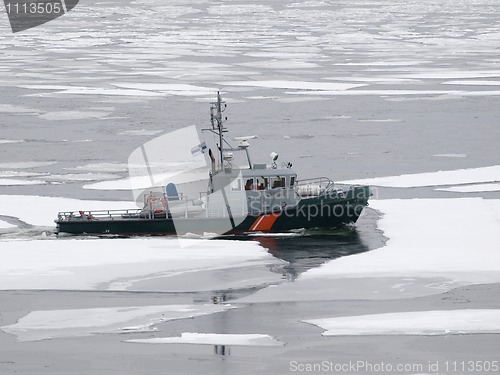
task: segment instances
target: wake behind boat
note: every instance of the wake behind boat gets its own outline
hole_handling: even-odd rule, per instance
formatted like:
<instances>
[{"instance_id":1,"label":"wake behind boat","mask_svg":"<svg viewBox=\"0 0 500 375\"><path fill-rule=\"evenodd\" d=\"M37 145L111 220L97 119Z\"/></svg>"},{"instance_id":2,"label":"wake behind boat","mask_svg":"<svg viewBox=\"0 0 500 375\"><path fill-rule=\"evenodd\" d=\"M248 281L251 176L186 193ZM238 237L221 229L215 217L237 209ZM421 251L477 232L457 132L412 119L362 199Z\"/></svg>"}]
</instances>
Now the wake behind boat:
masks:
<instances>
[{"instance_id":1,"label":"wake behind boat","mask_svg":"<svg viewBox=\"0 0 500 375\"><path fill-rule=\"evenodd\" d=\"M223 136L227 132L222 114L225 107L218 92L216 102L211 103L211 127L203 130L214 134L218 141L214 148L216 153L203 142L197 142L195 147L189 147L186 153L182 143L188 133L179 133L174 139L177 147L183 147L182 152L176 152L175 156L181 155L179 165L196 162L196 167L183 172L171 173L158 178L154 174L154 161L148 159L148 150L143 147L136 150L142 161L150 182L136 191L136 201L141 203L141 208L129 210L58 212L56 233L85 234L151 235L172 235L190 233L239 234L258 232L280 232L316 228L333 228L356 222L369 199L370 191L368 186L338 186L326 177L299 180L290 163L283 163L280 168L277 163L278 155L272 152L270 164L253 163L249 152L250 140L258 137L250 136L233 138L239 145L232 147ZM174 164L170 158L160 158L159 164ZM241 167L236 162L237 157L242 155L244 160ZM160 151L166 153L167 145L162 145ZM204 163L208 148L209 163Z\"/></svg>"}]
</instances>

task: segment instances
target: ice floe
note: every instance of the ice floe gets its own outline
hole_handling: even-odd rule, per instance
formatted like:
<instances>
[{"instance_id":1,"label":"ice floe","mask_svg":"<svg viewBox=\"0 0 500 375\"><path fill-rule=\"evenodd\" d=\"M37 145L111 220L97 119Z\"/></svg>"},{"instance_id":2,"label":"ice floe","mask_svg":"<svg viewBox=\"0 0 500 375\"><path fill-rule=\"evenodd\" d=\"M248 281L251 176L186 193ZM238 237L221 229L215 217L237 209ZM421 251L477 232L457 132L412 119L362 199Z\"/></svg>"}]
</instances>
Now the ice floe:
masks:
<instances>
[{"instance_id":1,"label":"ice floe","mask_svg":"<svg viewBox=\"0 0 500 375\"><path fill-rule=\"evenodd\" d=\"M444 154L435 154L432 156L437 157L454 158L463 158L467 157L467 154L459 153L446 153Z\"/></svg>"},{"instance_id":2,"label":"ice floe","mask_svg":"<svg viewBox=\"0 0 500 375\"><path fill-rule=\"evenodd\" d=\"M208 13L211 14L222 15L226 16L231 15L236 15L262 13L273 13L273 8L267 5L257 4L224 4L222 5L210 6L208 9Z\"/></svg>"},{"instance_id":3,"label":"ice floe","mask_svg":"<svg viewBox=\"0 0 500 375\"><path fill-rule=\"evenodd\" d=\"M67 168L63 168L71 171L80 171L101 172L128 172L128 165L124 163L92 163L85 165Z\"/></svg>"},{"instance_id":4,"label":"ice floe","mask_svg":"<svg viewBox=\"0 0 500 375\"><path fill-rule=\"evenodd\" d=\"M482 80L458 80L454 81L450 81L444 82L441 84L454 85L465 85L486 86L500 86L500 81Z\"/></svg>"},{"instance_id":5,"label":"ice floe","mask_svg":"<svg viewBox=\"0 0 500 375\"><path fill-rule=\"evenodd\" d=\"M399 187L404 188L430 186L449 185L475 183L500 181L500 165L485 167L453 170L401 175L397 176L379 177L364 179L344 181L339 183L352 184L363 184L387 187Z\"/></svg>"},{"instance_id":6,"label":"ice floe","mask_svg":"<svg viewBox=\"0 0 500 375\"><path fill-rule=\"evenodd\" d=\"M123 131L118 134L122 135L139 136L150 136L158 134L162 132L163 132L163 130L153 129L137 129L135 130L129 130Z\"/></svg>"},{"instance_id":7,"label":"ice floe","mask_svg":"<svg viewBox=\"0 0 500 375\"><path fill-rule=\"evenodd\" d=\"M191 344L214 345L241 346L281 346L285 344L268 335L262 334L225 334L203 333L191 333L185 332L179 337L172 337L128 340L125 342L133 343L156 344Z\"/></svg>"},{"instance_id":8,"label":"ice floe","mask_svg":"<svg viewBox=\"0 0 500 375\"><path fill-rule=\"evenodd\" d=\"M159 92L165 93L170 95L191 96L206 95L210 95L214 94L216 90L211 88L186 84L173 84L151 83L113 83L113 87L114 86L121 88L129 89L150 91Z\"/></svg>"},{"instance_id":9,"label":"ice floe","mask_svg":"<svg viewBox=\"0 0 500 375\"><path fill-rule=\"evenodd\" d=\"M5 163L0 163L0 169L28 169L41 167L53 165L57 163L58 162L3 162Z\"/></svg>"},{"instance_id":10,"label":"ice floe","mask_svg":"<svg viewBox=\"0 0 500 375\"><path fill-rule=\"evenodd\" d=\"M453 192L466 193L485 192L489 192L500 191L500 183L490 183L488 184L476 184L460 186L454 186L446 188L439 188L434 190Z\"/></svg>"},{"instance_id":11,"label":"ice floe","mask_svg":"<svg viewBox=\"0 0 500 375\"><path fill-rule=\"evenodd\" d=\"M24 140L20 140L4 139L0 139L0 144L10 144L21 143L25 142Z\"/></svg>"},{"instance_id":12,"label":"ice floe","mask_svg":"<svg viewBox=\"0 0 500 375\"><path fill-rule=\"evenodd\" d=\"M39 111L22 106L21 106L6 104L0 104L0 113L14 113L14 114L18 113L18 114L22 113L33 114L38 112Z\"/></svg>"},{"instance_id":13,"label":"ice floe","mask_svg":"<svg viewBox=\"0 0 500 375\"><path fill-rule=\"evenodd\" d=\"M68 95L72 94L79 95L96 95L119 96L126 96L149 97L160 97L168 95L164 93L150 91L129 89L112 89L108 88L86 87L73 87L69 86L62 91L54 91L49 93L29 94L29 96L52 97L56 97L62 95Z\"/></svg>"},{"instance_id":14,"label":"ice floe","mask_svg":"<svg viewBox=\"0 0 500 375\"><path fill-rule=\"evenodd\" d=\"M37 240L24 240L14 239L1 241L2 259L0 266L0 290L29 289L74 290L128 290L179 291L220 290L224 289L253 287L281 281L281 274L270 271L270 267L284 263L269 254L256 242L247 241L182 239L183 243L187 243L188 247L182 248L176 238L135 238L121 239L63 238L55 239L48 238Z\"/></svg>"},{"instance_id":15,"label":"ice floe","mask_svg":"<svg viewBox=\"0 0 500 375\"><path fill-rule=\"evenodd\" d=\"M171 305L115 307L59 310L33 311L19 320L14 324L0 327L2 331L17 336L17 341L33 341L65 337L82 336L97 334L115 334L154 331L154 326L170 320L185 319L221 312L233 308L229 305L204 305Z\"/></svg>"},{"instance_id":16,"label":"ice floe","mask_svg":"<svg viewBox=\"0 0 500 375\"><path fill-rule=\"evenodd\" d=\"M110 112L86 111L59 111L57 112L48 112L38 116L41 118L47 120L55 121L70 120L77 120L91 118L99 118L107 116Z\"/></svg>"},{"instance_id":17,"label":"ice floe","mask_svg":"<svg viewBox=\"0 0 500 375\"><path fill-rule=\"evenodd\" d=\"M34 185L43 185L48 183L46 181L36 180L28 180L14 179L0 178L0 186L13 186Z\"/></svg>"},{"instance_id":18,"label":"ice floe","mask_svg":"<svg viewBox=\"0 0 500 375\"><path fill-rule=\"evenodd\" d=\"M47 181L66 181L70 182L85 181L100 181L117 179L121 177L117 175L97 173L83 173L81 174L52 174L43 178Z\"/></svg>"},{"instance_id":19,"label":"ice floe","mask_svg":"<svg viewBox=\"0 0 500 375\"><path fill-rule=\"evenodd\" d=\"M0 220L0 229L6 229L15 228L15 226L2 220Z\"/></svg>"},{"instance_id":20,"label":"ice floe","mask_svg":"<svg viewBox=\"0 0 500 375\"><path fill-rule=\"evenodd\" d=\"M462 310L443 310L377 314L357 316L349 316L307 320L303 321L315 325L326 330L323 335L328 336L391 335L445 335L468 334L500 333L500 309L464 309Z\"/></svg>"},{"instance_id":21,"label":"ice floe","mask_svg":"<svg viewBox=\"0 0 500 375\"><path fill-rule=\"evenodd\" d=\"M321 82L290 81L274 80L270 80L268 81L233 81L221 82L221 85L254 87L265 88L288 89L313 90L348 90L353 88L365 86L364 84Z\"/></svg>"},{"instance_id":22,"label":"ice floe","mask_svg":"<svg viewBox=\"0 0 500 375\"><path fill-rule=\"evenodd\" d=\"M30 196L21 195L0 195L0 215L16 217L29 224L37 226L54 226L54 219L56 219L58 212L66 211L91 210L136 209L134 202L120 201L102 201L84 200L56 197Z\"/></svg>"},{"instance_id":23,"label":"ice floe","mask_svg":"<svg viewBox=\"0 0 500 375\"><path fill-rule=\"evenodd\" d=\"M479 198L458 198L456 199L412 199L374 200L369 203L371 207L381 211L383 215L377 225L389 239L384 247L371 251L337 259L302 274L302 278L312 278L321 276L350 277L375 276L395 276L411 277L418 276L440 276L471 283L491 280L500 282L500 254L496 245L500 240L500 200L487 200Z\"/></svg>"}]
</instances>

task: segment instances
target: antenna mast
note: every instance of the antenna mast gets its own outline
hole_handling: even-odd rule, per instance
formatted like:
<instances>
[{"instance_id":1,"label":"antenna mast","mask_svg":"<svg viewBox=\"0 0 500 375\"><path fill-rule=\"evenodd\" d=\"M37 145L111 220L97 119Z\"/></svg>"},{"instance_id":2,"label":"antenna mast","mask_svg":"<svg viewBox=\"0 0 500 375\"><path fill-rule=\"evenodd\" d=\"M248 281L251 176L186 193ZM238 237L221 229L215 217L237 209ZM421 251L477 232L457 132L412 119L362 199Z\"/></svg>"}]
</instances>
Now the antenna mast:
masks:
<instances>
[{"instance_id":1,"label":"antenna mast","mask_svg":"<svg viewBox=\"0 0 500 375\"><path fill-rule=\"evenodd\" d=\"M223 125L223 121L227 120L227 118L223 118L222 114L225 110L227 106L226 103L221 100L220 92L218 90L217 95L217 101L211 103L211 122L213 131L219 136L219 155L220 169L223 165L223 133L228 131Z\"/></svg>"}]
</instances>

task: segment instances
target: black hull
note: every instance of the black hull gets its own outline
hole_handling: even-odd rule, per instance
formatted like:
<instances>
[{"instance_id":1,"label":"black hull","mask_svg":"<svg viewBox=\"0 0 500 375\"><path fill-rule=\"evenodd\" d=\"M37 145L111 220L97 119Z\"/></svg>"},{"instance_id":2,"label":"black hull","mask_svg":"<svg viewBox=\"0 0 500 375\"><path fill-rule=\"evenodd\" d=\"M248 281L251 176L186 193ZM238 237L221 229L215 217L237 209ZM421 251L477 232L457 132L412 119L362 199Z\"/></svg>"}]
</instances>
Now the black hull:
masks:
<instances>
[{"instance_id":1,"label":"black hull","mask_svg":"<svg viewBox=\"0 0 500 375\"><path fill-rule=\"evenodd\" d=\"M365 186L358 186L351 189L346 193L336 193L332 196L326 196L315 198L303 199L297 207L282 210L278 212L259 215L249 215L240 223L225 234L236 234L254 232L283 232L300 229L323 228L334 228L353 223L357 221L364 207L368 204L369 188ZM111 220L107 219L95 220L56 220L56 233L83 234L93 234L100 235L104 234L119 235L172 235L190 233L218 233L222 225L226 223L228 219L184 218L125 218ZM182 224L183 232L177 233L174 222Z\"/></svg>"}]
</instances>

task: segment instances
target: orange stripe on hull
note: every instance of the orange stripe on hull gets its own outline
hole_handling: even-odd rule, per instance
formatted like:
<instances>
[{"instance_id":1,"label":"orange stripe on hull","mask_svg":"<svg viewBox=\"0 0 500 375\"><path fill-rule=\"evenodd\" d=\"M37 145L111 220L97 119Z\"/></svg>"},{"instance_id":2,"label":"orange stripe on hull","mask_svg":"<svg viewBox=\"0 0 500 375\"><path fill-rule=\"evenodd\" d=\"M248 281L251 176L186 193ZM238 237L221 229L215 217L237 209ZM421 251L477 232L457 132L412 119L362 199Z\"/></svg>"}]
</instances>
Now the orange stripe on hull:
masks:
<instances>
[{"instance_id":1,"label":"orange stripe on hull","mask_svg":"<svg viewBox=\"0 0 500 375\"><path fill-rule=\"evenodd\" d=\"M279 215L277 214L270 214L268 215L264 215L257 218L250 228L251 231L269 231L272 227Z\"/></svg>"}]
</instances>

